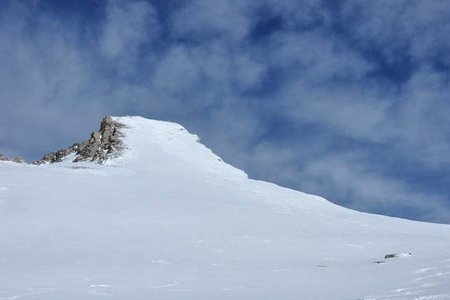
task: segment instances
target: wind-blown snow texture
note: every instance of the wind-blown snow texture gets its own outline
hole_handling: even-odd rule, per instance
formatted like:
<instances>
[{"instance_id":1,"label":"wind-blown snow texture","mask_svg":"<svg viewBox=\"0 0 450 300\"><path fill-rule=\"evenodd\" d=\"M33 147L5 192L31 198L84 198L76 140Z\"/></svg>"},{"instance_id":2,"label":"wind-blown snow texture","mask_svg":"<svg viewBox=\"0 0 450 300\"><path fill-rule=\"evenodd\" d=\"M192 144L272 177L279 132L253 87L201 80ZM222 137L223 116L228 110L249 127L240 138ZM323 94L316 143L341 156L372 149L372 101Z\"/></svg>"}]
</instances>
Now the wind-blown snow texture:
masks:
<instances>
[{"instance_id":1,"label":"wind-blown snow texture","mask_svg":"<svg viewBox=\"0 0 450 300\"><path fill-rule=\"evenodd\" d=\"M126 147L123 157L111 160L104 165L89 163L72 163L69 159L59 164L38 166L0 162L0 299L40 299L44 300L85 299L390 299L450 299L450 226L429 224L361 213L339 207L319 197L284 188L265 182L250 180L243 172L224 163L180 125L134 117L113 118L126 125L122 130ZM385 254L398 253L398 257L384 259Z\"/></svg>"}]
</instances>

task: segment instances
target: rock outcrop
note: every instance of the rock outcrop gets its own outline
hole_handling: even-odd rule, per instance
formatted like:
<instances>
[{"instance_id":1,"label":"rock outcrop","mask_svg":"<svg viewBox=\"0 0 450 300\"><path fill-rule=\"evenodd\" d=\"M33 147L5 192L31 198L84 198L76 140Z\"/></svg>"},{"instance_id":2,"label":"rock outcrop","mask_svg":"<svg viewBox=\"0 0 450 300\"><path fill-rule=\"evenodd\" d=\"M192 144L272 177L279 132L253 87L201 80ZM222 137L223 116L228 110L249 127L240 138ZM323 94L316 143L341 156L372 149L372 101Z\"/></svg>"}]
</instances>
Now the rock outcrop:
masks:
<instances>
[{"instance_id":1,"label":"rock outcrop","mask_svg":"<svg viewBox=\"0 0 450 300\"><path fill-rule=\"evenodd\" d=\"M16 157L11 159L5 156L0 153L0 161L9 161L17 163L25 163L25 160L24 159L20 157Z\"/></svg>"},{"instance_id":2,"label":"rock outcrop","mask_svg":"<svg viewBox=\"0 0 450 300\"><path fill-rule=\"evenodd\" d=\"M111 117L107 116L101 122L100 130L92 133L90 139L84 142L74 144L67 148L46 154L42 159L33 163L38 165L48 163L55 163L63 161L68 156L72 154L76 154L72 162L89 161L96 161L99 163L103 163L110 158L116 157L120 154L124 147L122 142L120 128L124 128L124 124L114 121Z\"/></svg>"}]
</instances>

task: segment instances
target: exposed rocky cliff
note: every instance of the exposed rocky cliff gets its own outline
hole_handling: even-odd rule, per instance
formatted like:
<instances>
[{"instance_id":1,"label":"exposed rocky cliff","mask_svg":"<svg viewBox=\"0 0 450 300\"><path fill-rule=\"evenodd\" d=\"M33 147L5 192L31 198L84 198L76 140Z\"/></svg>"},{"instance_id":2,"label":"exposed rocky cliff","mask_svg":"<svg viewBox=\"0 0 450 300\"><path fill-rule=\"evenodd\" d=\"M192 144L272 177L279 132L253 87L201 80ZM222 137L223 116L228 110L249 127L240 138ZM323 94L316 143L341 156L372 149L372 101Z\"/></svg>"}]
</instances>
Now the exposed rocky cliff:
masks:
<instances>
[{"instance_id":1,"label":"exposed rocky cliff","mask_svg":"<svg viewBox=\"0 0 450 300\"><path fill-rule=\"evenodd\" d=\"M84 142L74 144L67 148L46 154L42 159L33 163L38 165L48 163L55 163L60 162L67 158L70 154L76 154L72 162L89 161L96 161L103 164L107 159L116 157L120 154L124 147L122 142L120 128L124 128L124 125L115 121L110 117L106 116L101 123L99 131L92 132L90 139Z\"/></svg>"}]
</instances>

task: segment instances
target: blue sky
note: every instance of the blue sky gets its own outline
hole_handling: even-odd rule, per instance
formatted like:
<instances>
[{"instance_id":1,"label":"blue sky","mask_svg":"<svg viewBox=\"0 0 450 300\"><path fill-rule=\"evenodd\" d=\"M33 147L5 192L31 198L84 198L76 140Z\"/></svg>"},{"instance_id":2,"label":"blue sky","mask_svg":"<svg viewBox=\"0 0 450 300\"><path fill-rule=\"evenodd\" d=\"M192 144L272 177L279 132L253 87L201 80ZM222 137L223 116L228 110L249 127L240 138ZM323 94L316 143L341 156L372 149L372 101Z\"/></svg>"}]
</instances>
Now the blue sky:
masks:
<instances>
[{"instance_id":1,"label":"blue sky","mask_svg":"<svg viewBox=\"0 0 450 300\"><path fill-rule=\"evenodd\" d=\"M90 131L95 130L104 115L135 115L178 122L200 136L203 142L226 161L244 170L253 178L271 181L281 185L320 195L336 203L358 210L427 221L450 223L450 3L446 1L384 1L292 1L258 0L220 1L204 0L182 1L103 1L89 0L35 1L1 1L0 9L0 153L36 159L46 153L84 139Z\"/></svg>"}]
</instances>

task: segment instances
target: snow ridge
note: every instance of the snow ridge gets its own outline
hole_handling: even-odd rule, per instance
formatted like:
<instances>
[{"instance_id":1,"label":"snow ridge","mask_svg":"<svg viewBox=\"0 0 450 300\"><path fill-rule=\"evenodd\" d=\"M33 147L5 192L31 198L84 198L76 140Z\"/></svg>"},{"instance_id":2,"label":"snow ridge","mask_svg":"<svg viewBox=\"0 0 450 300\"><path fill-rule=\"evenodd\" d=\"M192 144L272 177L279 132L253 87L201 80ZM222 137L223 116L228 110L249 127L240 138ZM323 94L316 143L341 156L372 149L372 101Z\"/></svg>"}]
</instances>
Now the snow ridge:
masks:
<instances>
[{"instance_id":1,"label":"snow ridge","mask_svg":"<svg viewBox=\"0 0 450 300\"><path fill-rule=\"evenodd\" d=\"M161 121L151 120L136 116L128 117L113 117L113 120L125 126L120 130L123 135L123 142L125 150L120 160L124 163L161 168L178 166L183 169L186 164L195 169L224 174L231 174L247 178L246 173L223 162L223 160L209 149L200 143L200 139L197 135L189 133L184 127L176 123Z\"/></svg>"}]
</instances>

